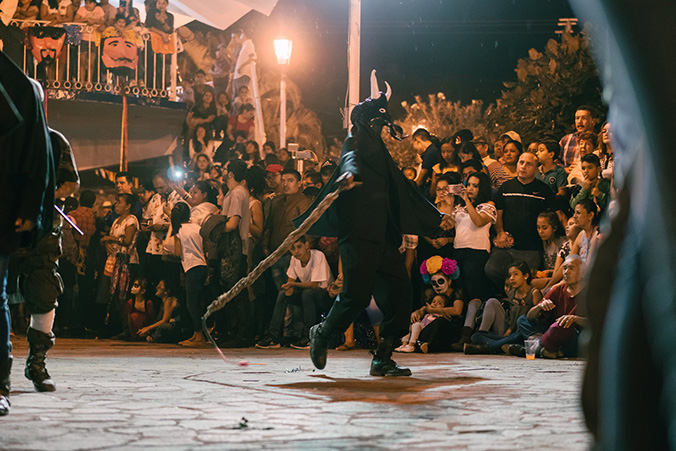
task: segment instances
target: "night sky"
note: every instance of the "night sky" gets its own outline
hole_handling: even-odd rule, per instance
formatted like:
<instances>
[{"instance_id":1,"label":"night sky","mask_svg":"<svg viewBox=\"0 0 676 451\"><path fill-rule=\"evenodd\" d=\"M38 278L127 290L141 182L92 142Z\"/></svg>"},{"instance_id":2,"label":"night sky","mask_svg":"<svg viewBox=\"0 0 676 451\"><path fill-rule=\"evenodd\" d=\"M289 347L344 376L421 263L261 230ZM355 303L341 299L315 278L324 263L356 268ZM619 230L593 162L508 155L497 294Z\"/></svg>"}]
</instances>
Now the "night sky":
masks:
<instances>
[{"instance_id":1,"label":"night sky","mask_svg":"<svg viewBox=\"0 0 676 451\"><path fill-rule=\"evenodd\" d=\"M399 103L404 99L410 103L414 95L444 92L448 100L458 100L467 103L474 99L491 102L500 97L503 81L515 80L514 70L518 59L524 57L530 48L542 49L549 38L556 38L558 17L574 17L566 0L362 0L361 85L361 100L369 95L368 77L372 67L377 70L380 81L387 80L395 92L389 107L395 119L404 113ZM284 35L295 41L288 75L301 86L303 102L321 117L325 137L344 137L339 109L344 105L347 87L347 29L349 0L281 0L269 18L253 12L238 23L249 30L256 42L260 65L276 64L271 42L277 35Z\"/></svg>"}]
</instances>

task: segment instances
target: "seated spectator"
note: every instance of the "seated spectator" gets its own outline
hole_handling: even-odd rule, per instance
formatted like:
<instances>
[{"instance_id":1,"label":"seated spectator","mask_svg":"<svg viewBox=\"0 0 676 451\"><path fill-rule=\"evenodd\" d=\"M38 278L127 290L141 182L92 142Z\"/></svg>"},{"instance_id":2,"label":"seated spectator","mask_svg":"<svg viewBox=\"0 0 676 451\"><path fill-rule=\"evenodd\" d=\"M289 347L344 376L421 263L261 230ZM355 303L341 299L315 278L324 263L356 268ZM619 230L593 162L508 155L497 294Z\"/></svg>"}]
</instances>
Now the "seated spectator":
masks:
<instances>
[{"instance_id":1,"label":"seated spectator","mask_svg":"<svg viewBox=\"0 0 676 451\"><path fill-rule=\"evenodd\" d=\"M240 87L238 91L238 94L233 101L233 114L239 114L242 110L244 105L249 104L253 105L255 100L251 97L249 87L245 85Z\"/></svg>"},{"instance_id":2,"label":"seated spectator","mask_svg":"<svg viewBox=\"0 0 676 451\"><path fill-rule=\"evenodd\" d=\"M275 155L276 157L276 147L273 141L268 140L264 143L263 148L263 153L266 157L269 155Z\"/></svg>"},{"instance_id":3,"label":"seated spectator","mask_svg":"<svg viewBox=\"0 0 676 451\"><path fill-rule=\"evenodd\" d=\"M327 161L322 164L320 168L320 172L322 180L323 185L326 185L333 175L337 167L337 165L331 161Z\"/></svg>"},{"instance_id":4,"label":"seated spectator","mask_svg":"<svg viewBox=\"0 0 676 451\"><path fill-rule=\"evenodd\" d=\"M565 259L571 252L571 248L575 242L577 237L581 230L577 225L575 218L571 217L566 223L565 228L566 241L561 245L557 255L552 276L547 280L547 284L542 288L542 292L544 293L548 292L550 288L560 281L563 273L562 270L562 266ZM555 275L559 275L557 280L554 279Z\"/></svg>"},{"instance_id":5,"label":"seated spectator","mask_svg":"<svg viewBox=\"0 0 676 451\"><path fill-rule=\"evenodd\" d=\"M213 123L216 139L222 140L226 137L227 127L230 115L230 100L225 91L220 91L216 96L216 118Z\"/></svg>"},{"instance_id":6,"label":"seated spectator","mask_svg":"<svg viewBox=\"0 0 676 451\"><path fill-rule=\"evenodd\" d=\"M579 149L580 149L578 139L581 134L587 132L593 132L598 120L595 110L588 106L584 105L577 108L574 119L574 123L576 131L563 137L559 143L561 149L560 160L566 170L574 163L580 160Z\"/></svg>"},{"instance_id":7,"label":"seated spectator","mask_svg":"<svg viewBox=\"0 0 676 451\"><path fill-rule=\"evenodd\" d=\"M481 160L487 171L490 178L491 186L495 189L499 188L503 183L511 178L504 170L501 163L494 159L489 154L489 144L486 138L482 137L477 137L472 142L481 156Z\"/></svg>"},{"instance_id":8,"label":"seated spectator","mask_svg":"<svg viewBox=\"0 0 676 451\"><path fill-rule=\"evenodd\" d=\"M445 138L441 143L441 161L432 167L432 176L430 188L430 195L433 200L436 196L436 185L439 176L448 172L460 172L460 166L461 162L456 149L452 144L450 138Z\"/></svg>"},{"instance_id":9,"label":"seated spectator","mask_svg":"<svg viewBox=\"0 0 676 451\"><path fill-rule=\"evenodd\" d=\"M413 181L414 183L417 176L417 171L415 168L411 167L406 167L402 169L402 171L404 175L407 179Z\"/></svg>"},{"instance_id":10,"label":"seated spectator","mask_svg":"<svg viewBox=\"0 0 676 451\"><path fill-rule=\"evenodd\" d=\"M569 184L574 184L581 185L584 177L582 173L581 164L581 160L587 155L593 154L596 144L596 135L591 132L580 133L578 137L578 144L576 149L577 155L575 161L565 170L569 173L568 178Z\"/></svg>"},{"instance_id":11,"label":"seated spectator","mask_svg":"<svg viewBox=\"0 0 676 451\"><path fill-rule=\"evenodd\" d=\"M610 200L611 183L610 179L603 178L601 174L600 161L598 156L592 153L582 157L581 162L581 168L583 177L581 190L570 201L570 205L573 209L582 199L589 199L595 202L601 210L601 214L605 210Z\"/></svg>"},{"instance_id":12,"label":"seated spectator","mask_svg":"<svg viewBox=\"0 0 676 451\"><path fill-rule=\"evenodd\" d=\"M207 342L202 332L202 324L201 319L205 311L205 307L203 303L203 290L207 275L207 265L203 247L203 242L200 232L200 226L190 222L190 207L185 203L177 203L172 210L171 215L172 230L174 234L174 255L180 257L185 277L187 306L193 329L193 334L190 338L179 343L181 346L194 347L205 346Z\"/></svg>"},{"instance_id":13,"label":"seated spectator","mask_svg":"<svg viewBox=\"0 0 676 451\"><path fill-rule=\"evenodd\" d=\"M188 130L188 136L192 136L198 125L202 125L211 129L212 123L216 117L216 109L213 94L209 91L205 91L200 98L200 101L196 101L195 105L188 113L186 117L186 122Z\"/></svg>"},{"instance_id":14,"label":"seated spectator","mask_svg":"<svg viewBox=\"0 0 676 451\"><path fill-rule=\"evenodd\" d=\"M240 113L236 115L232 115L229 119L227 130L227 135L231 140L235 141L234 134L237 131L242 131L247 133L246 140L251 140L255 139L255 108L250 104L248 103L243 105Z\"/></svg>"},{"instance_id":15,"label":"seated spectator","mask_svg":"<svg viewBox=\"0 0 676 451\"><path fill-rule=\"evenodd\" d=\"M191 169L196 173L198 181L204 181L209 180L212 166L213 165L211 160L205 153L201 153L196 155L194 164Z\"/></svg>"},{"instance_id":16,"label":"seated spectator","mask_svg":"<svg viewBox=\"0 0 676 451\"><path fill-rule=\"evenodd\" d=\"M248 140L245 145L245 155L241 158L247 162L247 167L249 168L255 165L261 165L262 161L260 156L260 152L258 143L254 140Z\"/></svg>"},{"instance_id":17,"label":"seated spectator","mask_svg":"<svg viewBox=\"0 0 676 451\"><path fill-rule=\"evenodd\" d=\"M79 47L80 49L80 80L96 83L100 74L95 73L98 67L97 60L97 47L99 46L102 30L105 26L105 13L101 7L97 5L96 0L85 0L84 5L78 9L73 21L87 24L82 31L82 42Z\"/></svg>"},{"instance_id":18,"label":"seated spectator","mask_svg":"<svg viewBox=\"0 0 676 451\"><path fill-rule=\"evenodd\" d=\"M149 342L162 343L178 343L186 338L190 335L191 330L185 309L180 302L177 296L178 290L169 280L161 280L157 285L155 294L161 301L159 319L154 323L138 330L137 334Z\"/></svg>"},{"instance_id":19,"label":"seated spectator","mask_svg":"<svg viewBox=\"0 0 676 451\"><path fill-rule=\"evenodd\" d=\"M206 84L206 75L203 69L198 69L195 73L193 87L192 87L194 94L195 104L199 104L201 103L205 93L209 92L214 100L216 99L216 92L212 86Z\"/></svg>"},{"instance_id":20,"label":"seated spectator","mask_svg":"<svg viewBox=\"0 0 676 451\"><path fill-rule=\"evenodd\" d=\"M324 184L323 179L320 173L313 170L307 170L304 175L302 184L304 190L310 187L313 187L319 190L323 188Z\"/></svg>"},{"instance_id":21,"label":"seated spectator","mask_svg":"<svg viewBox=\"0 0 676 451\"><path fill-rule=\"evenodd\" d=\"M437 313L425 313L421 320L411 323L409 334L408 334L402 338L402 345L394 350L397 352L410 353L415 351L419 335L422 330L436 319L441 317L441 315ZM429 304L430 311L439 311L446 307L447 298L442 295L436 295Z\"/></svg>"},{"instance_id":22,"label":"seated spectator","mask_svg":"<svg viewBox=\"0 0 676 451\"><path fill-rule=\"evenodd\" d=\"M534 276L535 279L533 283L536 287L541 288L546 285L553 274L558 254L565 240L564 233L564 229L557 214L550 210L545 210L538 215L537 222L537 230L543 244L543 264Z\"/></svg>"},{"instance_id":23,"label":"seated spectator","mask_svg":"<svg viewBox=\"0 0 676 451\"><path fill-rule=\"evenodd\" d=\"M605 178L612 179L613 175L614 159L614 154L612 144L612 135L610 123L606 122L601 126L601 132L598 139L598 146L594 153L599 157L602 171L601 175Z\"/></svg>"},{"instance_id":24,"label":"seated spectator","mask_svg":"<svg viewBox=\"0 0 676 451\"><path fill-rule=\"evenodd\" d=\"M203 124L201 124L196 126L194 133L189 142L188 148L189 152L189 160L191 165L194 165L197 155L204 154L211 159L213 159L217 147L211 132L211 128Z\"/></svg>"},{"instance_id":25,"label":"seated spectator","mask_svg":"<svg viewBox=\"0 0 676 451\"><path fill-rule=\"evenodd\" d=\"M523 150L522 146L520 142L511 140L505 143L503 149L503 154L502 159L503 169L508 176L512 178L517 176L517 163L521 154L522 154Z\"/></svg>"},{"instance_id":26,"label":"seated spectator","mask_svg":"<svg viewBox=\"0 0 676 451\"><path fill-rule=\"evenodd\" d=\"M556 164L555 159L559 151L559 147L557 143L553 141L546 141L538 144L537 155L540 166L536 174L536 178L546 183L557 196L565 196L565 188L568 182L568 175L563 167Z\"/></svg>"},{"instance_id":27,"label":"seated spectator","mask_svg":"<svg viewBox=\"0 0 676 451\"><path fill-rule=\"evenodd\" d=\"M135 340L141 339L138 331L152 324L155 318L155 312L153 302L146 295L146 291L147 283L146 279L136 278L131 286L131 293L132 297L128 300L127 304L126 315L128 327L130 334L130 339Z\"/></svg>"},{"instance_id":28,"label":"seated spectator","mask_svg":"<svg viewBox=\"0 0 676 451\"><path fill-rule=\"evenodd\" d=\"M36 20L40 11L41 0L19 0L17 8L13 17L13 19L18 20Z\"/></svg>"},{"instance_id":29,"label":"seated spectator","mask_svg":"<svg viewBox=\"0 0 676 451\"><path fill-rule=\"evenodd\" d=\"M294 244L291 249L291 259L286 273L288 280L281 287L267 332L263 339L256 343L256 347L265 349L272 348L279 348L282 335L287 306L291 306L294 313L294 326L290 346L299 349L309 349L309 329L317 323L317 310L327 312L330 306L327 289L332 280L329 266L323 253L319 250L311 249L306 237L302 236Z\"/></svg>"},{"instance_id":30,"label":"seated spectator","mask_svg":"<svg viewBox=\"0 0 676 451\"><path fill-rule=\"evenodd\" d=\"M535 356L549 358L572 357L578 357L578 341L580 332L587 322L586 318L577 314L577 297L584 287L584 264L578 255L571 254L566 259L564 263L563 277L564 283L552 288L542 301L530 309L526 315L519 318L518 325L520 335L525 339L539 333L543 334L540 338L539 346ZM521 342L508 346L508 354L525 357L525 350Z\"/></svg>"},{"instance_id":31,"label":"seated spectator","mask_svg":"<svg viewBox=\"0 0 676 451\"><path fill-rule=\"evenodd\" d=\"M45 21L51 21L48 25L52 26L58 24L69 22L72 22L75 15L75 11L70 0L43 0L40 6L40 20ZM89 1L93 3L96 8L96 3L94 0Z\"/></svg>"},{"instance_id":32,"label":"seated spectator","mask_svg":"<svg viewBox=\"0 0 676 451\"><path fill-rule=\"evenodd\" d=\"M522 343L525 338L518 329L517 320L528 311L542 299L541 291L531 285L532 279L531 270L526 262L514 262L508 268L508 281L510 288L507 294L507 305L506 309L497 299L492 298L487 301L485 306L481 324L478 331L471 338L471 342L464 345L464 354L497 354L505 351L505 345Z\"/></svg>"},{"instance_id":33,"label":"seated spectator","mask_svg":"<svg viewBox=\"0 0 676 451\"><path fill-rule=\"evenodd\" d=\"M422 330L418 338L418 346L423 353L434 352L449 352L453 343L457 342L460 337L463 324L464 303L461 290L453 288L452 281L458 279L460 271L455 260L434 256L421 263L420 271L425 284L431 284L431 290L426 291L426 305L411 314L411 323L421 321L426 314L440 315ZM433 307L431 301L436 296L442 296L446 299L444 303L445 307Z\"/></svg>"},{"instance_id":34,"label":"seated spectator","mask_svg":"<svg viewBox=\"0 0 676 451\"><path fill-rule=\"evenodd\" d=\"M295 168L294 160L291 154L287 148L281 148L277 151L277 155L280 165L285 169L294 170Z\"/></svg>"}]
</instances>

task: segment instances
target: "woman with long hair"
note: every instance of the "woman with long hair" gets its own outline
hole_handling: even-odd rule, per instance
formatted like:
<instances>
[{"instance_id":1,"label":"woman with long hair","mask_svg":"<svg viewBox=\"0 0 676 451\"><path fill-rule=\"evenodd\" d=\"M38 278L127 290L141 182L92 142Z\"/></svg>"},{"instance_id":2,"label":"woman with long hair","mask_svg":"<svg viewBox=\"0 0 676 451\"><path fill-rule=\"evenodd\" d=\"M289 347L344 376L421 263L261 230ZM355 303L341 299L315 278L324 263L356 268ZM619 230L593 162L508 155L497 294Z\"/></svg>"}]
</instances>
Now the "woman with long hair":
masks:
<instances>
[{"instance_id":1,"label":"woman with long hair","mask_svg":"<svg viewBox=\"0 0 676 451\"><path fill-rule=\"evenodd\" d=\"M215 141L213 139L212 134L210 129L204 125L198 125L195 130L189 142L189 159L192 164L198 154L202 153L213 159L216 149Z\"/></svg>"}]
</instances>

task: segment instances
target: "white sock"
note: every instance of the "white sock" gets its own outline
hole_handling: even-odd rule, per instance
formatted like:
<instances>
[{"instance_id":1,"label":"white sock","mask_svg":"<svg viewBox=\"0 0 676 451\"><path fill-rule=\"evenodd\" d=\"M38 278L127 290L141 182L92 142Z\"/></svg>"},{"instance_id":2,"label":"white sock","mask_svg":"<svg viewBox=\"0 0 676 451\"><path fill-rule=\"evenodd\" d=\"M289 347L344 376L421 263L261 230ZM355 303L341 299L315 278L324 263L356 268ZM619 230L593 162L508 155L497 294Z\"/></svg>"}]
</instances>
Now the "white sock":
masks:
<instances>
[{"instance_id":1,"label":"white sock","mask_svg":"<svg viewBox=\"0 0 676 451\"><path fill-rule=\"evenodd\" d=\"M30 328L43 332L47 334L51 333L55 317L55 310L54 309L44 314L35 314L31 315L30 322Z\"/></svg>"}]
</instances>

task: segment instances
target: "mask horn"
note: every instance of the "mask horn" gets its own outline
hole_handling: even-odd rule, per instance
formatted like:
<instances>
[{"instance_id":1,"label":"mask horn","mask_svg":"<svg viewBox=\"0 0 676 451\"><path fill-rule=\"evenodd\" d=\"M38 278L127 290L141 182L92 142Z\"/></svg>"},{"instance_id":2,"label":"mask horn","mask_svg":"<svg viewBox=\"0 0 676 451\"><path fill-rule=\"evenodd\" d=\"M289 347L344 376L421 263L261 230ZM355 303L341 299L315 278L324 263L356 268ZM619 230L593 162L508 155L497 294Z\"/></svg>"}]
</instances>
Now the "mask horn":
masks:
<instances>
[{"instance_id":1,"label":"mask horn","mask_svg":"<svg viewBox=\"0 0 676 451\"><path fill-rule=\"evenodd\" d=\"M389 101L392 94L392 90L390 86L387 82L385 82L386 88L387 88L386 91L385 95L388 102Z\"/></svg>"},{"instance_id":2,"label":"mask horn","mask_svg":"<svg viewBox=\"0 0 676 451\"><path fill-rule=\"evenodd\" d=\"M371 90L370 97L373 101L374 100L380 97L380 92L378 88L378 84L376 76L376 71L374 68L371 73L370 82L370 92Z\"/></svg>"}]
</instances>

